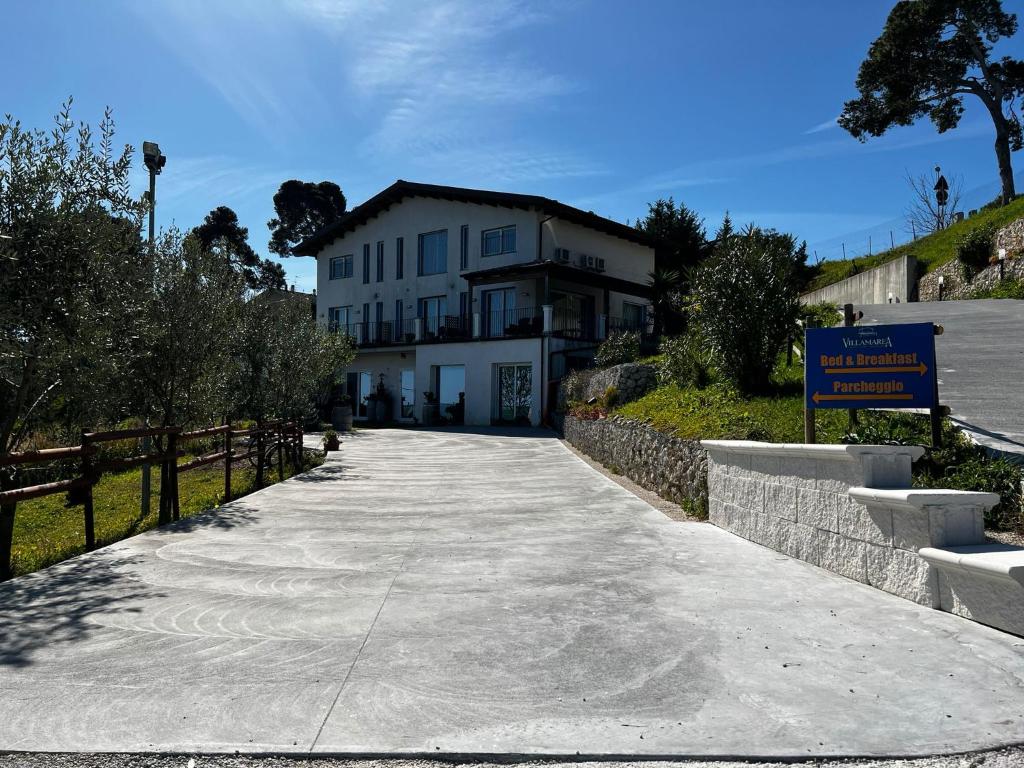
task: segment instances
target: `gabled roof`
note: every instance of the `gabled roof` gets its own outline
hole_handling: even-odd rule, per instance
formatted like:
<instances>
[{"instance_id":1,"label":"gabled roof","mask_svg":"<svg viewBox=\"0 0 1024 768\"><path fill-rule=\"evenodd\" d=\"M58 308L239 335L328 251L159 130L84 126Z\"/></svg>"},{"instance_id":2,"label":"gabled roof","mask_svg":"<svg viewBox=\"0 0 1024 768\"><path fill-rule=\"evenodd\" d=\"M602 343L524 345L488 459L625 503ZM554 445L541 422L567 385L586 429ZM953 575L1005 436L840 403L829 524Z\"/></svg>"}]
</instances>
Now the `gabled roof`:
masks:
<instances>
[{"instance_id":1,"label":"gabled roof","mask_svg":"<svg viewBox=\"0 0 1024 768\"><path fill-rule=\"evenodd\" d=\"M427 184L399 180L346 214L342 218L300 243L293 251L298 255L316 256L327 245L407 198L424 197L520 209L535 209L544 214L652 248L658 245L653 238L634 228L546 197L530 195Z\"/></svg>"}]
</instances>

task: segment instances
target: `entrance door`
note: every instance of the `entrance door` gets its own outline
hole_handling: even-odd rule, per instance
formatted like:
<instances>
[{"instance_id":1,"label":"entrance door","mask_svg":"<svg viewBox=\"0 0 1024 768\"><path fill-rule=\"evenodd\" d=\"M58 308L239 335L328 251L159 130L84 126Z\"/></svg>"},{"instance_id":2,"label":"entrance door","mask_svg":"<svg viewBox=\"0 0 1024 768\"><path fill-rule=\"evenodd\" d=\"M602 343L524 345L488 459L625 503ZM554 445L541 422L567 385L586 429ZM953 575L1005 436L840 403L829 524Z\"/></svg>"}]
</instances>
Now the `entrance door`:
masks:
<instances>
[{"instance_id":1,"label":"entrance door","mask_svg":"<svg viewBox=\"0 0 1024 768\"><path fill-rule=\"evenodd\" d=\"M415 411L415 371L412 369L402 369L400 376L401 398L401 417L404 419L413 419Z\"/></svg>"},{"instance_id":2,"label":"entrance door","mask_svg":"<svg viewBox=\"0 0 1024 768\"><path fill-rule=\"evenodd\" d=\"M490 337L498 337L506 335L509 328L515 324L516 288L505 288L484 292L486 325L485 334Z\"/></svg>"},{"instance_id":3,"label":"entrance door","mask_svg":"<svg viewBox=\"0 0 1024 768\"><path fill-rule=\"evenodd\" d=\"M532 401L532 366L528 364L500 364L497 371L497 404L498 420L506 423L529 424Z\"/></svg>"},{"instance_id":4,"label":"entrance door","mask_svg":"<svg viewBox=\"0 0 1024 768\"><path fill-rule=\"evenodd\" d=\"M463 424L465 408L465 365L443 365L437 367L437 388L440 410L440 416L452 424Z\"/></svg>"},{"instance_id":5,"label":"entrance door","mask_svg":"<svg viewBox=\"0 0 1024 768\"><path fill-rule=\"evenodd\" d=\"M358 418L368 418L366 396L372 392L372 378L370 372L359 372L355 381L355 391L351 393L353 400L354 415Z\"/></svg>"}]
</instances>

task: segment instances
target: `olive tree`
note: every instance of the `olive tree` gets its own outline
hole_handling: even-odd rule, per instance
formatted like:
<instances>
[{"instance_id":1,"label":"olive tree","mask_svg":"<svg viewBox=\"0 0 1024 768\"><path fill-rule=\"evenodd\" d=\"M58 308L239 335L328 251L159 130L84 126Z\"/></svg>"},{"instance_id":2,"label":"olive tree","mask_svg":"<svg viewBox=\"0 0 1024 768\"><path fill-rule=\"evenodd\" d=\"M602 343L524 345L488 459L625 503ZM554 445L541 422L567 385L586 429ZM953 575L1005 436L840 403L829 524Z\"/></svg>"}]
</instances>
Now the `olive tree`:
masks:
<instances>
[{"instance_id":1,"label":"olive tree","mask_svg":"<svg viewBox=\"0 0 1024 768\"><path fill-rule=\"evenodd\" d=\"M716 369L746 394L763 392L770 388L771 377L779 354L796 321L799 312L798 295L801 270L807 258L804 245L798 246L793 236L751 226L737 234L727 234L719 239L713 255L696 271L692 308L698 321L701 337L712 357Z\"/></svg>"},{"instance_id":2,"label":"olive tree","mask_svg":"<svg viewBox=\"0 0 1024 768\"><path fill-rule=\"evenodd\" d=\"M137 386L136 412L161 426L209 424L229 409L229 374L233 366L233 338L237 334L245 299L245 279L226 259L202 247L197 238L187 237L172 229L158 237L153 256L153 280L136 318L137 330L130 342L132 357L132 377Z\"/></svg>"},{"instance_id":3,"label":"olive tree","mask_svg":"<svg viewBox=\"0 0 1024 768\"><path fill-rule=\"evenodd\" d=\"M118 413L123 404L123 382L127 361L121 345L131 316L140 299L138 288L146 270L139 237L143 205L129 193L130 147L114 150L114 123L108 110L100 124L98 142L89 126L72 121L69 100L56 117L53 131L27 130L8 114L0 124L0 454L22 449L40 425L59 423L69 432L105 416ZM8 576L15 507L0 507L0 579ZM10 471L0 473L0 488L13 486L19 479Z\"/></svg>"},{"instance_id":4,"label":"olive tree","mask_svg":"<svg viewBox=\"0 0 1024 768\"><path fill-rule=\"evenodd\" d=\"M269 302L258 296L246 304L234 342L233 404L236 412L261 422L269 418L306 419L313 415L317 403L340 379L341 371L354 358L355 350L348 335L330 332L315 321L307 302L296 297L283 301Z\"/></svg>"}]
</instances>

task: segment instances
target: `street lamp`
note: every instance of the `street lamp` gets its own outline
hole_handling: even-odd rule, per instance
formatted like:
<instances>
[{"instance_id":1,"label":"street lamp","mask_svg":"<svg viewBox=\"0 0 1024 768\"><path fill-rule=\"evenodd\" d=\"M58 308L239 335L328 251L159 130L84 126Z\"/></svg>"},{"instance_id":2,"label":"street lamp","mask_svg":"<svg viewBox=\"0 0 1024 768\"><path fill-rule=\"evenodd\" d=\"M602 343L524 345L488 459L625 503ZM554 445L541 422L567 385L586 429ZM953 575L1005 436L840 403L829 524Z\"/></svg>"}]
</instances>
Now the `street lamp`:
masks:
<instances>
[{"instance_id":1,"label":"street lamp","mask_svg":"<svg viewBox=\"0 0 1024 768\"><path fill-rule=\"evenodd\" d=\"M148 195L149 209L149 238L150 258L154 260L153 268L155 271L155 200L156 176L160 174L166 163L166 158L160 151L159 145L155 142L143 141L143 148L144 163L149 171L149 191ZM150 511L151 483L151 466L146 462L142 467L140 511L143 517L148 516ZM142 439L142 452L148 455L150 447L150 439L148 435Z\"/></svg>"},{"instance_id":2,"label":"street lamp","mask_svg":"<svg viewBox=\"0 0 1024 768\"><path fill-rule=\"evenodd\" d=\"M999 280L1003 282L1004 276L1005 263L1006 255L1006 249L1001 247L998 251L999 275Z\"/></svg>"},{"instance_id":3,"label":"street lamp","mask_svg":"<svg viewBox=\"0 0 1024 768\"><path fill-rule=\"evenodd\" d=\"M941 301L943 300L944 279L944 275L938 275L938 300Z\"/></svg>"},{"instance_id":4,"label":"street lamp","mask_svg":"<svg viewBox=\"0 0 1024 768\"><path fill-rule=\"evenodd\" d=\"M143 148L144 163L150 173L150 182L148 200L150 206L149 215L149 239L151 254L154 248L155 236L155 199L156 175L160 174L166 163L166 158L160 151L159 145L155 142L143 141Z\"/></svg>"}]
</instances>

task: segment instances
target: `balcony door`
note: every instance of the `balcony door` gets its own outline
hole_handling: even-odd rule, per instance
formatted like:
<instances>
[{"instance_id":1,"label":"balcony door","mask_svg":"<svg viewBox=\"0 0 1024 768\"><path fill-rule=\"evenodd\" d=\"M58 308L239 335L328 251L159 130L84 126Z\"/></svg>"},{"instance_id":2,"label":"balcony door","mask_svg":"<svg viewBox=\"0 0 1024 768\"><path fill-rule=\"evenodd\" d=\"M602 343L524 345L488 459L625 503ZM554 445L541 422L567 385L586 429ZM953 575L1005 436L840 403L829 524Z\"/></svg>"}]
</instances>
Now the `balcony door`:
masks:
<instances>
[{"instance_id":1,"label":"balcony door","mask_svg":"<svg viewBox=\"0 0 1024 768\"><path fill-rule=\"evenodd\" d=\"M427 337L432 338L437 336L440 328L444 325L444 319L447 314L447 296L437 296L420 299L420 316L423 320L424 333Z\"/></svg>"},{"instance_id":2,"label":"balcony door","mask_svg":"<svg viewBox=\"0 0 1024 768\"><path fill-rule=\"evenodd\" d=\"M518 424L529 424L533 397L532 390L532 366L528 364L502 364L497 366L497 408L498 420L503 423Z\"/></svg>"},{"instance_id":3,"label":"balcony door","mask_svg":"<svg viewBox=\"0 0 1024 768\"><path fill-rule=\"evenodd\" d=\"M404 419L412 419L415 414L415 373L414 369L402 369L400 375L401 399L401 417Z\"/></svg>"},{"instance_id":4,"label":"balcony door","mask_svg":"<svg viewBox=\"0 0 1024 768\"><path fill-rule=\"evenodd\" d=\"M507 329L515 324L516 294L516 288L504 288L484 292L484 301L486 326L485 331L486 335L490 337L506 336Z\"/></svg>"}]
</instances>

